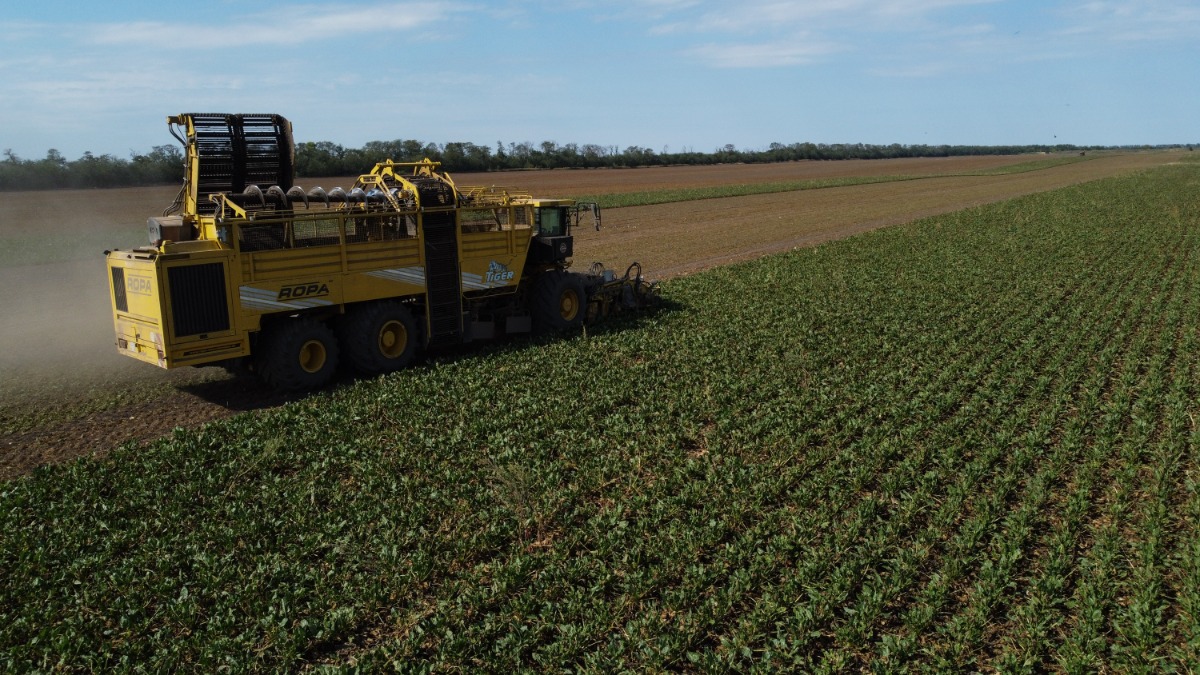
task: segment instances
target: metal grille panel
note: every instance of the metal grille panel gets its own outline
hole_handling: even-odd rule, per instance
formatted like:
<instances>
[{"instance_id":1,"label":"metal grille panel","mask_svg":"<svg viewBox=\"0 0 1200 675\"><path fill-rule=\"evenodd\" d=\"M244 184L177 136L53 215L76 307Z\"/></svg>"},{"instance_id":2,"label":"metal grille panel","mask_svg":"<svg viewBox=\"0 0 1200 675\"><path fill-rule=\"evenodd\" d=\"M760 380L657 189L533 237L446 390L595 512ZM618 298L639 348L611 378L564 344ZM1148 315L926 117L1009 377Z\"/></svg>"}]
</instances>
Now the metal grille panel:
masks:
<instances>
[{"instance_id":1,"label":"metal grille panel","mask_svg":"<svg viewBox=\"0 0 1200 675\"><path fill-rule=\"evenodd\" d=\"M173 315L174 336L179 337L224 331L230 328L224 265L220 263L207 263L198 265L172 267L167 269Z\"/></svg>"},{"instance_id":2,"label":"metal grille panel","mask_svg":"<svg viewBox=\"0 0 1200 675\"><path fill-rule=\"evenodd\" d=\"M113 285L114 305L118 311L124 312L128 312L128 303L126 293L126 285L124 272L124 268L116 267L112 267L111 272Z\"/></svg>"}]
</instances>

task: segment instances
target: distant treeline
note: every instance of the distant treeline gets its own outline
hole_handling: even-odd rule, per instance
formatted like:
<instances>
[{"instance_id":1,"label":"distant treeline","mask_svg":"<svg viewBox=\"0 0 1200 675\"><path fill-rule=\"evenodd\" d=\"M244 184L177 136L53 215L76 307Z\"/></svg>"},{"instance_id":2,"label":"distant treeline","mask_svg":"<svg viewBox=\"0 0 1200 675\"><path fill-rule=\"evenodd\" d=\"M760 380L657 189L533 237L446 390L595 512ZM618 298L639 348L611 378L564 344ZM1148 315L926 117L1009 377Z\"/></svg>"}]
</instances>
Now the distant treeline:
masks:
<instances>
[{"instance_id":1,"label":"distant treeline","mask_svg":"<svg viewBox=\"0 0 1200 675\"><path fill-rule=\"evenodd\" d=\"M674 153L666 146L659 152L647 147L631 146L621 149L616 146L540 143L497 143L494 147L466 142L424 143L415 140L371 141L361 148L348 148L329 142L305 142L296 144L295 168L298 177L359 175L368 171L380 160L417 161L427 157L440 162L450 172L479 172L528 169L587 168L780 162L802 160L884 159L890 158L1020 154L1046 152L1079 152L1102 149L1146 149L1184 146L1128 146L1020 145L994 146L870 144L772 143L767 150L740 150L731 144L707 153L686 149ZM86 152L80 159L68 160L52 148L42 160L23 159L6 149L0 162L0 191L63 188L108 188L178 183L182 180L183 152L177 145L155 146L149 154L132 153L129 159Z\"/></svg>"},{"instance_id":2,"label":"distant treeline","mask_svg":"<svg viewBox=\"0 0 1200 675\"><path fill-rule=\"evenodd\" d=\"M133 153L128 160L107 154L98 156L86 151L78 160L68 160L56 149L49 150L45 158L37 160L21 159L10 149L4 151L0 164L0 190L31 190L61 188L103 188L169 184L182 182L183 153L179 146L157 146L147 155Z\"/></svg>"}]
</instances>

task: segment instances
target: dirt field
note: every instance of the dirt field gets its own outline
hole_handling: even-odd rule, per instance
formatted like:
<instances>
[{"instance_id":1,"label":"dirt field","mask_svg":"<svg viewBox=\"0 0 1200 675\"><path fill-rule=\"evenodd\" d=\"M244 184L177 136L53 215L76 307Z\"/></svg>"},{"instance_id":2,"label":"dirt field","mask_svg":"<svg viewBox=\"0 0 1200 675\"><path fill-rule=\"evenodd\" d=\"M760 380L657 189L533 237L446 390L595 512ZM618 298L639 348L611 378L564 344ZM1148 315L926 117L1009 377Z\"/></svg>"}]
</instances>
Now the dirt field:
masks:
<instances>
[{"instance_id":1,"label":"dirt field","mask_svg":"<svg viewBox=\"0 0 1200 675\"><path fill-rule=\"evenodd\" d=\"M177 187L94 191L0 193L0 246L10 253L0 259L0 308L6 318L0 341L0 480L26 473L39 465L105 451L124 442L154 439L179 426L191 426L236 413L280 404L285 400L247 379L234 380L215 368L162 371L115 354L101 250L142 245L145 219L160 212L173 198ZM854 176L931 176L917 180L609 210L604 215L604 231L577 231L575 262L581 268L597 259L617 268L638 259L651 277L664 279L739 260L818 243L920 218L1168 163L1179 158L1174 152L1105 155L1049 169L998 176L943 176L1027 162L1031 157L985 157L834 162L456 175L458 184L507 184L544 196L592 195L682 187L778 182ZM299 180L304 187L350 185L347 179Z\"/></svg>"}]
</instances>

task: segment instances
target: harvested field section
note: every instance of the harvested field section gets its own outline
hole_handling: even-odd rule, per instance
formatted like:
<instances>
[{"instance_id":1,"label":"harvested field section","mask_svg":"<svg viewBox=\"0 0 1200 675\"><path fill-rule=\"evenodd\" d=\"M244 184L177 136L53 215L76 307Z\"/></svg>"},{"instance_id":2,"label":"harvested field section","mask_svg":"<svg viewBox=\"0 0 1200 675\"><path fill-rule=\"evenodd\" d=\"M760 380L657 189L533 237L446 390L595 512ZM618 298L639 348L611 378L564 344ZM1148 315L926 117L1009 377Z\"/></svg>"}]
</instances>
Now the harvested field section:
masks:
<instances>
[{"instance_id":1,"label":"harvested field section","mask_svg":"<svg viewBox=\"0 0 1200 675\"><path fill-rule=\"evenodd\" d=\"M559 195L568 196L613 194L622 192L827 179L874 176L925 176L993 170L1030 161L1031 156L1002 155L935 158L911 158L884 160L810 161L758 164L661 167L622 169L568 170L468 174L455 175L456 182L466 185L489 185L494 184L518 186L537 195Z\"/></svg>"},{"instance_id":2,"label":"harvested field section","mask_svg":"<svg viewBox=\"0 0 1200 675\"><path fill-rule=\"evenodd\" d=\"M597 260L614 264L636 259L653 275L664 278L797 247L805 247L890 225L1037 192L1095 180L1113 173L1157 166L1165 157L1148 154L1101 158L1042 171L999 176L956 176L769 194L620 209L606 213L603 232L583 229L576 232L576 262L586 264Z\"/></svg>"}]
</instances>

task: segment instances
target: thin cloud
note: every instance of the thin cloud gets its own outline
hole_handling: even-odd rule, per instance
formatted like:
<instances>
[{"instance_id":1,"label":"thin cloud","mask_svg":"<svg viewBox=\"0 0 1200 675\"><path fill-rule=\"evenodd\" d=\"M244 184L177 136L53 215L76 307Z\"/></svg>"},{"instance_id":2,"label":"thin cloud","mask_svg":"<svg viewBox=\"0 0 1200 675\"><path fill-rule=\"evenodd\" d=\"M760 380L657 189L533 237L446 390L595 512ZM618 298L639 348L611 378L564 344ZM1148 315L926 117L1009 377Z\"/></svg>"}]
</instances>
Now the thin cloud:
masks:
<instances>
[{"instance_id":1,"label":"thin cloud","mask_svg":"<svg viewBox=\"0 0 1200 675\"><path fill-rule=\"evenodd\" d=\"M860 9L868 11L880 16L922 16L931 12L954 8L998 3L1000 0L887 0L883 2L860 2Z\"/></svg>"},{"instance_id":2,"label":"thin cloud","mask_svg":"<svg viewBox=\"0 0 1200 675\"><path fill-rule=\"evenodd\" d=\"M869 69L868 74L879 77L909 79L926 79L939 77L954 72L958 69L955 65L942 62L937 63L932 62L903 66L885 67Z\"/></svg>"},{"instance_id":3,"label":"thin cloud","mask_svg":"<svg viewBox=\"0 0 1200 675\"><path fill-rule=\"evenodd\" d=\"M0 22L0 35L4 37L6 51L10 50L15 43L22 41L41 38L44 34L46 24L29 21L17 21L8 20Z\"/></svg>"},{"instance_id":4,"label":"thin cloud","mask_svg":"<svg viewBox=\"0 0 1200 675\"><path fill-rule=\"evenodd\" d=\"M295 6L284 11L238 17L236 22L217 24L199 33L193 27L181 28L178 24L150 21L100 24L88 28L86 39L93 44L106 46L125 45L164 47L178 45L186 33L190 47L210 49L265 45L293 45L342 38L349 36L392 31L410 31L445 19L463 8L454 3L422 3L364 7L352 6Z\"/></svg>"},{"instance_id":5,"label":"thin cloud","mask_svg":"<svg viewBox=\"0 0 1200 675\"><path fill-rule=\"evenodd\" d=\"M1158 41L1181 39L1193 39L1200 29L1200 7L1196 3L1178 0L1095 0L1070 5L1062 13L1068 23L1058 34L1070 36L1083 36L1120 42Z\"/></svg>"},{"instance_id":6,"label":"thin cloud","mask_svg":"<svg viewBox=\"0 0 1200 675\"><path fill-rule=\"evenodd\" d=\"M993 29L992 24L978 21L959 27L939 26L938 13L953 9L992 4L998 0L812 0L805 2L774 0L748 0L739 5L736 12L728 12L728 6L707 2L670 12L659 21L647 18L649 34L686 41L689 36L703 35L708 38L700 45L680 48L678 52L688 59L710 67L725 68L754 68L808 65L824 61L836 53L867 55L866 45L892 44L895 50L905 51L930 41L982 39ZM898 72L932 74L934 69L902 67Z\"/></svg>"},{"instance_id":7,"label":"thin cloud","mask_svg":"<svg viewBox=\"0 0 1200 675\"><path fill-rule=\"evenodd\" d=\"M756 68L804 65L814 63L841 49L838 45L831 43L822 43L798 40L794 41L754 44L708 44L699 46L684 52L689 56L714 67L723 68Z\"/></svg>"},{"instance_id":8,"label":"thin cloud","mask_svg":"<svg viewBox=\"0 0 1200 675\"><path fill-rule=\"evenodd\" d=\"M727 4L706 3L685 9L699 8L700 12L687 12L690 16L674 17L669 21L652 26L649 31L654 34L719 33L750 33L804 28L814 30L826 30L835 28L896 30L901 27L922 24L928 15L934 12L953 8L994 3L998 0L887 0L883 2L868 0L812 0L808 2L794 2L778 0L753 0L739 4L736 12L730 12Z\"/></svg>"}]
</instances>

